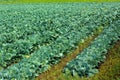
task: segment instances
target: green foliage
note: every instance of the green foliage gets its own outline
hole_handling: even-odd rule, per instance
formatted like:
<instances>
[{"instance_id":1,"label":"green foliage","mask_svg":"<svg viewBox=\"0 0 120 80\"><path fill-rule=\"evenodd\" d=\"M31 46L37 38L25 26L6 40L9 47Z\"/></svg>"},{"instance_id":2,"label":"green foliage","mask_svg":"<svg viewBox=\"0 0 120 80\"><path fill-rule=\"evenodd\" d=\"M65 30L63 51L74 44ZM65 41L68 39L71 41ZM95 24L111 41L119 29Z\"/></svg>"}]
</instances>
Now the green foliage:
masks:
<instances>
[{"instance_id":1,"label":"green foliage","mask_svg":"<svg viewBox=\"0 0 120 80\"><path fill-rule=\"evenodd\" d=\"M120 21L118 19L117 21L113 21L115 22L109 26L111 27L106 28L103 32L104 33L102 33L91 43L89 47L83 50L83 52L82 52L74 59L68 63L64 69L64 72L67 72L69 68L69 71L70 69L72 75L75 76L76 72L80 77L85 76L91 76L96 73L98 73L97 67L98 68L100 63L101 63L102 61L103 63L106 58L107 51L116 41L120 39L119 37L120 35L120 26L118 25Z\"/></svg>"},{"instance_id":2,"label":"green foliage","mask_svg":"<svg viewBox=\"0 0 120 80\"><path fill-rule=\"evenodd\" d=\"M27 80L34 79L38 74L43 72L50 68L51 65L57 64L60 60L62 58L68 54L66 53L68 53L78 47L79 42L84 41L84 39L88 37L88 36L92 36L94 31L103 26L103 29L113 22L115 20L116 22L119 18L118 11L120 10L118 6L120 4L114 3L109 4L107 3L101 4L89 3L91 4L85 3L62 3L64 4L58 3L54 4L50 3L52 4L28 4L20 5L22 4L16 5L0 5L0 11L1 15L0 22L1 20L0 27L0 65L2 68L0 72L0 79L18 79ZM81 66L87 66L87 63L85 63ZM19 63L14 64L12 63L17 62ZM110 41L113 38L111 37ZM73 72L76 74L74 70Z\"/></svg>"}]
</instances>

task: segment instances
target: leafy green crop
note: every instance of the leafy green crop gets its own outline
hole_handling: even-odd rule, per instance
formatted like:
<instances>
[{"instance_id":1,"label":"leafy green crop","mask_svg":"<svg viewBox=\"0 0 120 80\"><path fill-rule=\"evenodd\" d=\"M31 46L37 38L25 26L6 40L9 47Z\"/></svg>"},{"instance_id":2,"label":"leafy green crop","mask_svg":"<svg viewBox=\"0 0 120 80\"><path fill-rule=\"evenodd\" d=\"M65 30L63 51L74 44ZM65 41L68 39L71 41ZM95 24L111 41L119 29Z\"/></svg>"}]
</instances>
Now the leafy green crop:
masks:
<instances>
[{"instance_id":1,"label":"leafy green crop","mask_svg":"<svg viewBox=\"0 0 120 80\"><path fill-rule=\"evenodd\" d=\"M18 79L27 80L34 79L39 74L45 71L50 68L51 65L57 64L60 60L62 58L67 55L67 54L73 50L78 47L79 42L84 41L88 36L92 36L94 31L96 31L102 26L103 29L109 26L110 25L114 24L113 22L117 21L119 18L119 6L118 8L119 3L103 3L105 4L99 3L60 3L56 4L50 3L52 4L26 4L20 5L22 4L6 5L0 5L0 58L0 69L1 67L0 75L0 79L15 79L20 80Z\"/></svg>"},{"instance_id":2,"label":"leafy green crop","mask_svg":"<svg viewBox=\"0 0 120 80\"><path fill-rule=\"evenodd\" d=\"M89 47L83 50L84 51L80 53L76 58L71 61L65 66L64 71L66 73L68 72L69 74L69 72L74 76L78 74L80 77L83 76L91 76L99 71L96 69L98 68L100 63L101 63L102 61L103 63L106 58L107 50L118 40L120 40L120 24L119 26L120 21L118 20L116 21L114 21L113 24L109 25L111 26L107 28L103 31L103 33L98 36L90 45Z\"/></svg>"}]
</instances>

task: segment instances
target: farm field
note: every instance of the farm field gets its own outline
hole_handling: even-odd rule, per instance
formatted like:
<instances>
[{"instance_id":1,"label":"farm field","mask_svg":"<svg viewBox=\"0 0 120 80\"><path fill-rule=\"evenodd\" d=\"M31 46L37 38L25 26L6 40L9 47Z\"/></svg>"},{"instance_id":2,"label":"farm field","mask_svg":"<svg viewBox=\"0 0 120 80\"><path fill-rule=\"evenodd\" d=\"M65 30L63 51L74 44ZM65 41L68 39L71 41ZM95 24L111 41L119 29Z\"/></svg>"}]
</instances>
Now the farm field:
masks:
<instances>
[{"instance_id":1,"label":"farm field","mask_svg":"<svg viewBox=\"0 0 120 80\"><path fill-rule=\"evenodd\" d=\"M120 71L119 64L120 58L119 53L120 55L120 50L119 46L120 38L120 3L81 3L78 2L74 3L48 3L14 4L1 4L0 7L0 80L69 80L70 78L74 80L84 80L88 79L93 80L110 80L106 75L114 77L110 78L114 80L119 80L120 78L114 76L119 76L120 74L118 71ZM105 70L104 70L106 65L110 67L112 71L108 70L105 75L103 74ZM110 65L110 60L111 62L114 65ZM98 78L101 76L106 76L104 77ZM88 78L93 77L95 78ZM84 78L81 77L86 77Z\"/></svg>"}]
</instances>

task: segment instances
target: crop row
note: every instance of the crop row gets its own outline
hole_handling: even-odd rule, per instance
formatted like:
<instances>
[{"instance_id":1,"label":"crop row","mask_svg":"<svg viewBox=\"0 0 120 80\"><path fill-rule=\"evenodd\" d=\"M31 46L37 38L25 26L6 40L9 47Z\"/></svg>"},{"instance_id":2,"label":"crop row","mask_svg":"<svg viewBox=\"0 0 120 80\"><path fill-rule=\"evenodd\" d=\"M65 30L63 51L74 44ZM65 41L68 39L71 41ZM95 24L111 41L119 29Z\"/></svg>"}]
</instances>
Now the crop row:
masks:
<instances>
[{"instance_id":1,"label":"crop row","mask_svg":"<svg viewBox=\"0 0 120 80\"><path fill-rule=\"evenodd\" d=\"M1 48L0 57L2 63L0 65L4 66L6 64L12 59L10 58L16 58L12 56L18 56L20 57L25 54L29 54L28 57L21 60L17 63L10 66L5 69L0 70L0 79L15 79L19 80L20 79L27 80L34 79L38 74L43 72L48 69L51 65L56 64L60 61L60 59L73 50L77 47L79 42L82 41L89 36L92 36L93 32L97 29L98 29L102 26L103 28L108 26L108 25L113 23L111 22L118 19L118 8L116 7L111 8L107 6L104 6L99 4L98 6L102 6L99 10L99 8L94 9L93 7L89 8L91 6L86 6L86 9L88 8L88 10L86 10L80 8L81 4L76 3L76 5L72 5L73 7L69 4L66 8L65 4L59 4L60 6L59 8L58 5L53 6L55 6L54 10L52 6L47 6L47 8L44 8L42 6L34 5L35 7L33 8L33 5L30 5L29 4L30 9L28 10L35 9L36 10L30 11L32 12L27 11L27 13L32 14L30 15L23 14L23 15L31 18L28 20L34 20L29 22L26 18L23 22L25 21L26 23L22 25L21 22L18 27L16 25L15 28L18 28L18 31L18 32L21 31L21 35L22 33L26 32L27 29L33 33L29 35L23 35L25 37L21 39L20 40L18 36L16 41L11 42L6 42L0 43ZM40 26L40 23L36 24L36 23L37 16L39 16L44 17L39 21L42 21ZM32 49L34 50L32 53L34 54L30 54L31 52L29 49L37 47L32 45L34 45L34 44L38 45L37 49ZM38 29L38 33L34 33L34 29L33 29L35 25L37 26L34 28L40 28L41 31ZM7 29L3 29L6 31L1 31L1 36L5 33L9 34L9 30L7 33ZM7 18L5 18L5 22L6 24L6 19L8 19L8 23L11 19ZM13 33L13 36L14 29L10 33L11 37ZM49 42L45 43L43 42L49 40L50 40L50 43ZM29 16L36 16L35 19ZM15 18L16 20L19 14L19 13L16 14L17 17ZM4 24L4 28L6 26L9 27L9 23L8 26ZM56 39L51 40L51 37ZM22 26L22 30L20 30L19 29ZM15 53L11 51L11 47L12 49ZM108 8L105 11L104 8ZM30 26L28 28L26 24ZM41 9L43 12L44 13L41 13ZM46 39L45 37L50 37ZM9 60L7 63L5 61ZM54 15L51 13L55 13ZM3 20L0 21L4 21L4 17ZM13 16L12 14L9 15ZM18 52L21 51L22 49L22 52ZM19 7L21 7L20 4ZM15 9L16 10L20 8ZM52 25L49 24L52 23ZM65 5L63 6L60 5ZM39 9L40 6L41 8ZM42 8L44 9L43 11ZM13 11L14 13L14 8Z\"/></svg>"},{"instance_id":2,"label":"crop row","mask_svg":"<svg viewBox=\"0 0 120 80\"><path fill-rule=\"evenodd\" d=\"M58 18L59 15L56 16L56 15L52 15L52 11L47 11L47 14L45 15L46 14L42 15L44 14L42 13L46 13L46 10L45 10L41 12L41 8L36 11L31 12L31 8L25 11L22 6L22 10L18 8L16 9L13 8L9 10L10 9L5 10L1 10L1 14L3 17L1 18L0 29L0 40L1 52L0 61L1 61L0 65L3 67L5 67L9 65L15 61L11 59L15 58L13 59L21 58L25 55L34 52L35 48L45 45L47 45L51 43L57 39L57 37L58 37L67 33L74 28L72 27L74 26L70 26L68 23L64 23L59 19ZM64 19L67 17L62 18L67 21L68 21L68 19ZM71 12L68 16L73 15ZM32 11L34 8L34 6L32 6ZM56 17L53 19L51 18ZM74 29L75 31L76 29L76 28ZM18 5L17 7L19 7ZM30 5L29 7L31 7ZM49 14L50 12L51 14ZM58 12L57 13L55 12L57 14ZM70 27L67 27L68 26Z\"/></svg>"},{"instance_id":3,"label":"crop row","mask_svg":"<svg viewBox=\"0 0 120 80\"><path fill-rule=\"evenodd\" d=\"M120 23L119 25L120 21L118 20L115 22L103 31L103 33L98 36L90 45L90 46L82 51L76 58L69 62L68 62L63 71L66 73L70 73L74 76L79 75L80 77L85 76L91 76L96 73L98 72L98 71L97 67L98 68L100 63L101 63L102 61L103 63L106 58L107 50L114 45L115 42L120 39Z\"/></svg>"},{"instance_id":4,"label":"crop row","mask_svg":"<svg viewBox=\"0 0 120 80\"><path fill-rule=\"evenodd\" d=\"M102 18L100 17L96 17L100 14L102 14L104 13L99 11L101 11L101 9L96 9L96 11L94 14L95 17L91 16L93 15L93 11L91 8L91 12L89 9L89 14L86 10L82 10L82 12L78 5L75 7L68 6L65 8L60 5L59 6L63 8L59 8L57 4L57 6L55 6L55 9L51 8L49 9L48 6L44 5L45 6L31 5L24 5L24 7L21 7L21 5L11 5L6 6L4 5L0 7L4 7L0 10L1 15L0 32L0 50L0 59L1 63L0 64L2 67L6 67L10 65L15 62L17 62L25 56L23 55L28 55L34 52L37 48L41 46L50 44L55 41L58 37L62 37L62 35L66 35L71 33L71 31L77 31L81 30L81 27L88 26L88 25L92 27L92 26L96 26L97 27L102 25L103 27L107 22L107 21L103 23L97 23L98 22L101 22ZM107 14L107 11L102 10L105 12L104 14ZM72 7L67 10L65 9L69 7ZM85 15L81 14L83 13L88 13ZM92 21L88 23L88 20ZM100 13L97 13L98 10ZM42 8L38 8L38 7L42 7ZM47 8L44 9L44 6L45 7ZM57 8L59 9L56 10L56 7ZM77 8L76 10L73 8ZM96 22L94 21L96 18ZM5 9L5 10L2 9L6 8ZM80 9L80 11L76 11L79 10ZM91 17L93 18L88 18ZM49 6L51 7L51 5ZM25 6L25 10L24 8ZM64 13L61 13L62 12Z\"/></svg>"}]
</instances>

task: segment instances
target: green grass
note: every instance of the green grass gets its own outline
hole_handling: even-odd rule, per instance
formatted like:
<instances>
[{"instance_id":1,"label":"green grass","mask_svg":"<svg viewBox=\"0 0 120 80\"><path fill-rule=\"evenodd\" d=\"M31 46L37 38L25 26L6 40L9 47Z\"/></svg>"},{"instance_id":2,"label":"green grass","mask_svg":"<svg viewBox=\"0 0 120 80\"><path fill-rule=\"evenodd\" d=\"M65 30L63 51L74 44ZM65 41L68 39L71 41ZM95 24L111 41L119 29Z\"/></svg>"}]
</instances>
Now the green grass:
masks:
<instances>
[{"instance_id":1,"label":"green grass","mask_svg":"<svg viewBox=\"0 0 120 80\"><path fill-rule=\"evenodd\" d=\"M2 0L1 2L0 0L0 4L18 4L21 3L19 4L24 3L42 3L55 2L120 2L120 0Z\"/></svg>"}]
</instances>

